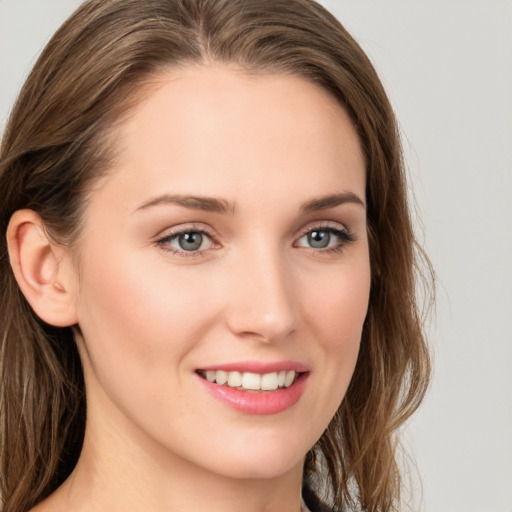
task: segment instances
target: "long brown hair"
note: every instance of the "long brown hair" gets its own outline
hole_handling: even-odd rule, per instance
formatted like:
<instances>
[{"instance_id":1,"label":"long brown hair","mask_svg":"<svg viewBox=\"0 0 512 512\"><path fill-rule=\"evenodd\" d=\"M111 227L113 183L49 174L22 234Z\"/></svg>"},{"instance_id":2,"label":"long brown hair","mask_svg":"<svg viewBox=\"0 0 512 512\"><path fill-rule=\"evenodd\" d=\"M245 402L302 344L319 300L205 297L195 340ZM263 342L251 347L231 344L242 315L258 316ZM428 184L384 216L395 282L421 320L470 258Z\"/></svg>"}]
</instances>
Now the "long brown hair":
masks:
<instances>
[{"instance_id":1,"label":"long brown hair","mask_svg":"<svg viewBox=\"0 0 512 512\"><path fill-rule=\"evenodd\" d=\"M234 63L251 72L289 73L310 80L329 91L350 115L363 146L367 172L367 211L372 277L369 308L363 331L359 359L347 394L325 433L305 458L305 481L310 488L328 488L334 511L350 505L371 512L388 512L398 507L401 483L396 457L396 429L416 410L427 388L430 367L415 290L422 253L415 242L409 211L399 135L392 108L368 58L339 22L320 5L311 0L87 0L58 31L37 61L16 102L3 137L0 155L0 232L5 234L11 214L21 208L31 208L41 216L49 233L62 244L76 244L88 191L100 176L107 172L115 155L115 125L136 104L145 85L165 68L204 62ZM0 237L0 480L4 512L25 512L53 492L69 476L79 456L84 433L86 409L83 375L71 328L55 328L44 323L33 313L17 286L8 259L5 236ZM427 261L427 279L432 275Z\"/></svg>"}]
</instances>

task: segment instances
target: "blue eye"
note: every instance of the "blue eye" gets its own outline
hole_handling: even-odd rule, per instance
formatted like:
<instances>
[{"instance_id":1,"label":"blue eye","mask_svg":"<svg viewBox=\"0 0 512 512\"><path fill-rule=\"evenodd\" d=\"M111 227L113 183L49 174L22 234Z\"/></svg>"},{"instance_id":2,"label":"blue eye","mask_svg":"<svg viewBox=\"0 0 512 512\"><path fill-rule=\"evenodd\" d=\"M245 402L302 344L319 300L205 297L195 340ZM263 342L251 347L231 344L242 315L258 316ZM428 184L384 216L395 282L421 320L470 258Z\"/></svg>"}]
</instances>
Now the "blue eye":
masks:
<instances>
[{"instance_id":1,"label":"blue eye","mask_svg":"<svg viewBox=\"0 0 512 512\"><path fill-rule=\"evenodd\" d=\"M355 240L355 238L352 234L345 230L332 227L318 227L305 232L301 238L297 241L296 245L299 247L305 247L322 250L340 250L349 243Z\"/></svg>"},{"instance_id":2,"label":"blue eye","mask_svg":"<svg viewBox=\"0 0 512 512\"><path fill-rule=\"evenodd\" d=\"M201 256L207 254L204 252L215 247L216 244L206 232L200 229L188 228L171 233L163 237L156 242L160 247L166 251L177 254L179 256ZM355 240L354 236L346 230L329 226L319 226L304 232L302 236L294 243L294 247L302 247L312 249L322 253L335 252L340 252L351 242Z\"/></svg>"},{"instance_id":3,"label":"blue eye","mask_svg":"<svg viewBox=\"0 0 512 512\"><path fill-rule=\"evenodd\" d=\"M308 243L311 247L316 248L324 248L328 247L331 241L331 233L327 231L323 230L316 230L310 232L306 235Z\"/></svg>"},{"instance_id":4,"label":"blue eye","mask_svg":"<svg viewBox=\"0 0 512 512\"><path fill-rule=\"evenodd\" d=\"M203 234L198 232L189 232L187 233L183 233L177 236L177 242L181 249L188 251L192 251L199 250L203 244Z\"/></svg>"},{"instance_id":5,"label":"blue eye","mask_svg":"<svg viewBox=\"0 0 512 512\"><path fill-rule=\"evenodd\" d=\"M158 244L162 246L167 250L174 252L185 252L189 253L193 252L197 252L211 248L213 244L212 240L205 232L197 230L185 230L170 235L158 240Z\"/></svg>"}]
</instances>

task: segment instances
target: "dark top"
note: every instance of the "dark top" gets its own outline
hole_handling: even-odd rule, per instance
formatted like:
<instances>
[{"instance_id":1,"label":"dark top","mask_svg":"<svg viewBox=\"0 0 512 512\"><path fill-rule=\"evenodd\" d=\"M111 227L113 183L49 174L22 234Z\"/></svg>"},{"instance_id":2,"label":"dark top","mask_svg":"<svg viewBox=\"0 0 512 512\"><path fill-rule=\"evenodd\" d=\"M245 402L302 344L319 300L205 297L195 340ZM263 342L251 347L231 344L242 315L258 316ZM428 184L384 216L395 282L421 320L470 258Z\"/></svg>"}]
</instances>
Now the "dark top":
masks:
<instances>
[{"instance_id":1,"label":"dark top","mask_svg":"<svg viewBox=\"0 0 512 512\"><path fill-rule=\"evenodd\" d=\"M324 503L323 503L309 487L305 486L302 491L302 496L305 503L311 512L335 512L335 510Z\"/></svg>"}]
</instances>

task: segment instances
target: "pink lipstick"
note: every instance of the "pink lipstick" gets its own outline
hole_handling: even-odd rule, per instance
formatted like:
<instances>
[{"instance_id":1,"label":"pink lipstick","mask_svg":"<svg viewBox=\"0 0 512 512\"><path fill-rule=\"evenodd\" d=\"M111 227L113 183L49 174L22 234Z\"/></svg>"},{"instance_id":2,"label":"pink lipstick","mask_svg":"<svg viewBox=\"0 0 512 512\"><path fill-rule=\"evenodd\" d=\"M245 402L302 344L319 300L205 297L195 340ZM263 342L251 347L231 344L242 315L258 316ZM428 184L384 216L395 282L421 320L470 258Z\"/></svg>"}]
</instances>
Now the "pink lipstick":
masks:
<instances>
[{"instance_id":1,"label":"pink lipstick","mask_svg":"<svg viewBox=\"0 0 512 512\"><path fill-rule=\"evenodd\" d=\"M309 374L309 369L303 364L291 361L283 361L272 363L265 363L250 361L217 365L198 369L196 373L201 383L212 396L234 409L245 414L270 415L282 412L293 406L303 394Z\"/></svg>"}]
</instances>

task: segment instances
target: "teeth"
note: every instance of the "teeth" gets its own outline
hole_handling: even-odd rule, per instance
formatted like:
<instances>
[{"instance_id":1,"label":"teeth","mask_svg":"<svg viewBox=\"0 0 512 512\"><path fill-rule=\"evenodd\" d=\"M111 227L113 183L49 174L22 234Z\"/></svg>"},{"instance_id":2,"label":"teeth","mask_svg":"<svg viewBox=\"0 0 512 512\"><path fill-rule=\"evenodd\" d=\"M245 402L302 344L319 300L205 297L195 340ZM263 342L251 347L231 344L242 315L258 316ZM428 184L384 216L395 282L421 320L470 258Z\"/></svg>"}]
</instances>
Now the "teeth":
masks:
<instances>
[{"instance_id":1,"label":"teeth","mask_svg":"<svg viewBox=\"0 0 512 512\"><path fill-rule=\"evenodd\" d=\"M227 372L223 371L218 371L216 372L212 372L216 375L215 376L214 382L215 382L221 385L225 384L227 382L228 378Z\"/></svg>"},{"instance_id":2,"label":"teeth","mask_svg":"<svg viewBox=\"0 0 512 512\"><path fill-rule=\"evenodd\" d=\"M242 374L241 385L244 389L257 390L261 389L261 376L258 374L246 372Z\"/></svg>"},{"instance_id":3,"label":"teeth","mask_svg":"<svg viewBox=\"0 0 512 512\"><path fill-rule=\"evenodd\" d=\"M235 371L233 372L228 372L228 378L227 383L229 387L240 387L242 384L242 375L239 371Z\"/></svg>"},{"instance_id":4,"label":"teeth","mask_svg":"<svg viewBox=\"0 0 512 512\"><path fill-rule=\"evenodd\" d=\"M291 371L290 371L286 373L284 386L287 387L289 387L293 382L295 378L295 372Z\"/></svg>"},{"instance_id":5,"label":"teeth","mask_svg":"<svg viewBox=\"0 0 512 512\"><path fill-rule=\"evenodd\" d=\"M201 374L210 382L237 388L241 388L247 390L259 390L270 391L285 387L289 387L295 380L298 374L294 371L285 371L262 374L247 372L242 373L237 371L228 372L220 370L209 370Z\"/></svg>"},{"instance_id":6,"label":"teeth","mask_svg":"<svg viewBox=\"0 0 512 512\"><path fill-rule=\"evenodd\" d=\"M261 389L264 390L273 390L277 389L279 385L278 382L278 375L275 371L274 373L265 374L261 376Z\"/></svg>"}]
</instances>

